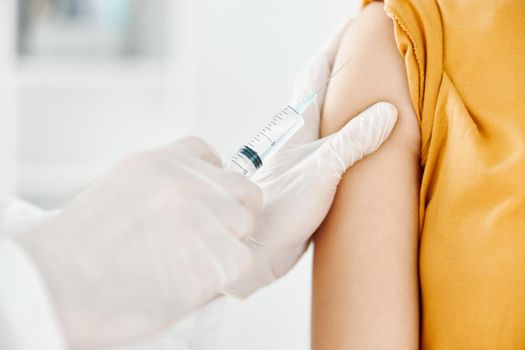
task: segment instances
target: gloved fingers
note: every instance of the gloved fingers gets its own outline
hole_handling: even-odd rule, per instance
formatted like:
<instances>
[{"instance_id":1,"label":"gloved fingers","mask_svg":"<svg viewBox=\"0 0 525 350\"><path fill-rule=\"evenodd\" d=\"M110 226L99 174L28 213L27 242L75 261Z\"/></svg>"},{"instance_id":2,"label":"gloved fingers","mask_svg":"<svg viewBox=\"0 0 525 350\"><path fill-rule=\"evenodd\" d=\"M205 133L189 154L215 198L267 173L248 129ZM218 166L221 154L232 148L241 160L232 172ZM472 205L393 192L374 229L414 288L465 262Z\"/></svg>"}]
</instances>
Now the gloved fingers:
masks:
<instances>
[{"instance_id":1,"label":"gloved fingers","mask_svg":"<svg viewBox=\"0 0 525 350\"><path fill-rule=\"evenodd\" d=\"M206 142L200 138L195 136L188 136L168 144L162 149L168 152L173 152L178 155L182 154L186 156L193 156L197 158L207 162L217 167L222 167L222 161L217 151L210 145Z\"/></svg>"},{"instance_id":2,"label":"gloved fingers","mask_svg":"<svg viewBox=\"0 0 525 350\"><path fill-rule=\"evenodd\" d=\"M339 50L340 43L348 27L352 25L352 18L344 23L338 28L330 41L328 42L323 51L324 52L326 69L328 70L327 74L320 74L316 79L312 79L313 91L317 91L327 80L331 78L335 71L342 67L340 66L335 66L335 61L337 54ZM317 97L317 102L319 106L319 113L321 113L323 108L326 93L328 85L318 92ZM341 64L345 64L344 60Z\"/></svg>"},{"instance_id":3,"label":"gloved fingers","mask_svg":"<svg viewBox=\"0 0 525 350\"><path fill-rule=\"evenodd\" d=\"M167 275L175 283L180 283L179 277L185 277L184 284L174 285L172 289L175 290L176 300L188 309L192 309L207 301L216 294L218 290L235 280L243 273L252 266L253 258L252 253L240 239L232 235L230 229L215 215L208 205L200 203L194 203L193 208L186 213L190 218L182 221L175 219L173 224L177 224L175 231L167 231L163 235L171 238L166 244L162 244L155 250L156 260L164 258L165 266L170 269ZM153 241L153 245L157 244Z\"/></svg>"},{"instance_id":4,"label":"gloved fingers","mask_svg":"<svg viewBox=\"0 0 525 350\"><path fill-rule=\"evenodd\" d=\"M347 27L351 25L352 21L351 19L341 24L328 41L307 64L305 69L298 74L295 85L297 86L296 95L300 93L300 96L293 96L297 98L303 98L305 94L312 93L322 86L322 85L328 78L333 68L335 59L342 37L346 31ZM318 99L322 103L323 99L320 93Z\"/></svg>"},{"instance_id":5,"label":"gloved fingers","mask_svg":"<svg viewBox=\"0 0 525 350\"><path fill-rule=\"evenodd\" d=\"M222 289L227 285L238 279L242 275L251 269L254 259L252 251L240 240L230 235L225 234L218 230L210 231L211 234L206 238L205 242L209 250L209 252L215 256L217 272L221 277L220 285L215 288L214 290Z\"/></svg>"},{"instance_id":6,"label":"gloved fingers","mask_svg":"<svg viewBox=\"0 0 525 350\"><path fill-rule=\"evenodd\" d=\"M177 162L176 172L173 176L173 185L171 189L170 200L176 205L181 199L188 202L183 206L190 215L193 211L193 207L200 205L212 211L219 223L228 227L231 233L240 240L252 232L256 214L262 206L262 193L258 186L252 183L242 175L211 166L201 160L193 158ZM164 192L170 191L167 187Z\"/></svg>"},{"instance_id":7,"label":"gloved fingers","mask_svg":"<svg viewBox=\"0 0 525 350\"><path fill-rule=\"evenodd\" d=\"M261 210L262 206L262 190L255 184L244 176L236 172L230 171L222 171L215 176L215 181L229 194L239 202L252 213L255 214Z\"/></svg>"},{"instance_id":8,"label":"gloved fingers","mask_svg":"<svg viewBox=\"0 0 525 350\"><path fill-rule=\"evenodd\" d=\"M194 240L196 244L187 244L187 246L192 246L194 250L187 255L187 259L192 260L190 266L201 273L198 279L202 279L202 276L206 276L207 282L214 284L202 289L215 291L236 279L245 271L251 267L253 259L251 250L238 238L232 235L230 229L210 210L208 205L198 205L196 211L200 212L200 220L186 227L193 233L187 237ZM217 279L213 282L212 277Z\"/></svg>"},{"instance_id":9,"label":"gloved fingers","mask_svg":"<svg viewBox=\"0 0 525 350\"><path fill-rule=\"evenodd\" d=\"M333 35L331 40L328 41L326 45L324 50L327 56L327 59L333 67L333 65L338 49L339 51L339 46L343 36L346 31L348 27L352 25L353 19L348 19L339 26L335 31Z\"/></svg>"},{"instance_id":10,"label":"gloved fingers","mask_svg":"<svg viewBox=\"0 0 525 350\"><path fill-rule=\"evenodd\" d=\"M391 133L397 120L397 110L395 106L386 102L378 102L365 110L346 124L341 130L334 134L327 137L326 140L319 150L321 152L320 157L332 162L333 166L337 169L340 175L356 162L366 156L374 152L384 143Z\"/></svg>"},{"instance_id":11,"label":"gloved fingers","mask_svg":"<svg viewBox=\"0 0 525 350\"><path fill-rule=\"evenodd\" d=\"M336 31L326 45L321 48L306 65L296 78L294 92L292 96L292 102L296 102L301 100L321 87L328 80L332 73L335 59L341 39L346 29L352 22L352 20L348 20L341 26ZM309 142L319 138L319 124L322 107L324 103L324 99L326 88L318 92L315 103L303 113L303 117L305 124L293 138L289 142L299 144Z\"/></svg>"},{"instance_id":12,"label":"gloved fingers","mask_svg":"<svg viewBox=\"0 0 525 350\"><path fill-rule=\"evenodd\" d=\"M222 199L213 203L204 203L202 204L209 208L213 208L212 214L220 224L228 230L229 234L240 240L246 239L253 231L255 223L255 211L248 208L236 198L233 195L228 198L219 197ZM224 193L217 195L224 196Z\"/></svg>"},{"instance_id":13,"label":"gloved fingers","mask_svg":"<svg viewBox=\"0 0 525 350\"><path fill-rule=\"evenodd\" d=\"M264 180L275 180L281 176L287 174L295 173L300 176L304 166L304 161L308 160L311 155L315 154L320 147L325 143L325 139L318 139L308 143L297 145L291 145L287 148L279 150L270 161L261 168L251 179L255 183L260 185L266 181Z\"/></svg>"}]
</instances>

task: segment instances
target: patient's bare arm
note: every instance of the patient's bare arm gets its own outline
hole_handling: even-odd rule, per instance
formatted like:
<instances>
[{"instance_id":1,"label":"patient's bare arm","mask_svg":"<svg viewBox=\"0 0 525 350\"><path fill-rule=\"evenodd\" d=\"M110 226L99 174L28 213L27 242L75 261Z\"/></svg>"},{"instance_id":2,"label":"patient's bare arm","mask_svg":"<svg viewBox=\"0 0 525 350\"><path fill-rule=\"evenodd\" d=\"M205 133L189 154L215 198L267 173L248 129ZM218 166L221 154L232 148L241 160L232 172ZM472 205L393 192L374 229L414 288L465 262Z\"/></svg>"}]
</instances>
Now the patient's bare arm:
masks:
<instances>
[{"instance_id":1,"label":"patient's bare arm","mask_svg":"<svg viewBox=\"0 0 525 350\"><path fill-rule=\"evenodd\" d=\"M369 105L380 100L390 101L399 108L398 122L390 138L382 148L347 171L340 183L334 203L328 216L316 235L313 280L312 346L314 350L324 349L334 350L343 349L416 349L418 345L417 221L419 183L419 161L420 139L418 123L410 101L404 64L395 44L392 21L384 14L381 3L375 3L366 7L348 29L343 39L334 68L351 56L352 60L329 86L324 107L321 129L323 136L340 129L348 120Z\"/></svg>"}]
</instances>

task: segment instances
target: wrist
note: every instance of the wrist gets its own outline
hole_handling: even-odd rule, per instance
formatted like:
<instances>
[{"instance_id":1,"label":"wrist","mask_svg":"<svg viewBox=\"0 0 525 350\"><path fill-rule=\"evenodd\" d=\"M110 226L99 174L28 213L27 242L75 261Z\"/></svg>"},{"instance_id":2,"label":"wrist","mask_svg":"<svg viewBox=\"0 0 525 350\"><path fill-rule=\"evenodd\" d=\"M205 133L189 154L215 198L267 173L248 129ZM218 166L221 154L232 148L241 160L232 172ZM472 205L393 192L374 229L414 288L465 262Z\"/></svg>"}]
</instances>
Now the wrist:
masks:
<instances>
[{"instance_id":1,"label":"wrist","mask_svg":"<svg viewBox=\"0 0 525 350\"><path fill-rule=\"evenodd\" d=\"M34 269L38 274L42 284L46 290L50 301L55 309L55 317L60 320L63 332L69 345L74 347L80 344L76 340L77 327L71 321L78 310L75 306L79 301L75 292L81 287L79 282L87 279L82 275L87 272L81 269L82 258L75 252L79 249L77 242L65 239L73 235L75 227L67 227L59 215L52 219L41 223L22 233L16 237L16 243L25 254L33 263ZM88 301L94 293L85 289L85 297L82 304L89 304ZM68 234L61 234L67 232Z\"/></svg>"}]
</instances>

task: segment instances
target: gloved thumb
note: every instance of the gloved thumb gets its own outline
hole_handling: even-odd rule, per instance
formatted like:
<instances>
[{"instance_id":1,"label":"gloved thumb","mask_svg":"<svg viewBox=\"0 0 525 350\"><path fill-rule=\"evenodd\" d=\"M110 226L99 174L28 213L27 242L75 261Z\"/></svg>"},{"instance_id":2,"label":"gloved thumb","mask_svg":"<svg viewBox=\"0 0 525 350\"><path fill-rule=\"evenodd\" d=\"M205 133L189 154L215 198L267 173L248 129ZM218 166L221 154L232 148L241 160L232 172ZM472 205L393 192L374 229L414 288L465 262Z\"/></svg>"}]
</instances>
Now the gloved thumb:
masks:
<instances>
[{"instance_id":1,"label":"gloved thumb","mask_svg":"<svg viewBox=\"0 0 525 350\"><path fill-rule=\"evenodd\" d=\"M320 156L327 161L332 162L334 168L338 171L339 175L343 174L348 168L361 159L377 150L386 140L390 135L397 120L397 110L394 105L386 102L378 102L365 110L346 124L340 131L328 137L319 150L321 152Z\"/></svg>"}]
</instances>

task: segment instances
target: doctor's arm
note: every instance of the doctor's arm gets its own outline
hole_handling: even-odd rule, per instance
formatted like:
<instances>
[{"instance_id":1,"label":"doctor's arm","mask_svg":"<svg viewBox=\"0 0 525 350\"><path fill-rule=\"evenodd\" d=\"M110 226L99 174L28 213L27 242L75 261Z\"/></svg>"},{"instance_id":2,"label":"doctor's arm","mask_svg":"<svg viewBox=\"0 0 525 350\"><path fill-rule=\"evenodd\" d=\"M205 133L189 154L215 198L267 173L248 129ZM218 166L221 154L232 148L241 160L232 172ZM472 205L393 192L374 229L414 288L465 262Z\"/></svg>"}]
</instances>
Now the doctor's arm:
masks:
<instances>
[{"instance_id":1,"label":"doctor's arm","mask_svg":"<svg viewBox=\"0 0 525 350\"><path fill-rule=\"evenodd\" d=\"M57 214L38 224L23 229L20 235L0 240L0 347L16 350L28 349L99 348L123 345L148 339L215 297L219 289L236 279L251 266L252 254L241 241L252 229L255 213L260 209L260 190L242 175L223 170L220 159L206 143L195 138L187 138L161 148L133 155L116 166L77 196ZM7 212L0 222L0 227L17 213ZM11 338L6 346L4 334Z\"/></svg>"},{"instance_id":2,"label":"doctor's arm","mask_svg":"<svg viewBox=\"0 0 525 350\"><path fill-rule=\"evenodd\" d=\"M313 281L312 349L416 349L418 344L417 221L420 140L418 124L410 101L404 65L395 43L392 22L382 11L382 4L375 3L366 7L347 30L342 40L335 66L352 56L352 61L330 85L326 97L321 125L321 135L331 134L343 126L350 117L375 101L384 100L394 103L399 111L398 122L391 136L380 149L348 170L339 185L332 208L316 235Z\"/></svg>"}]
</instances>

